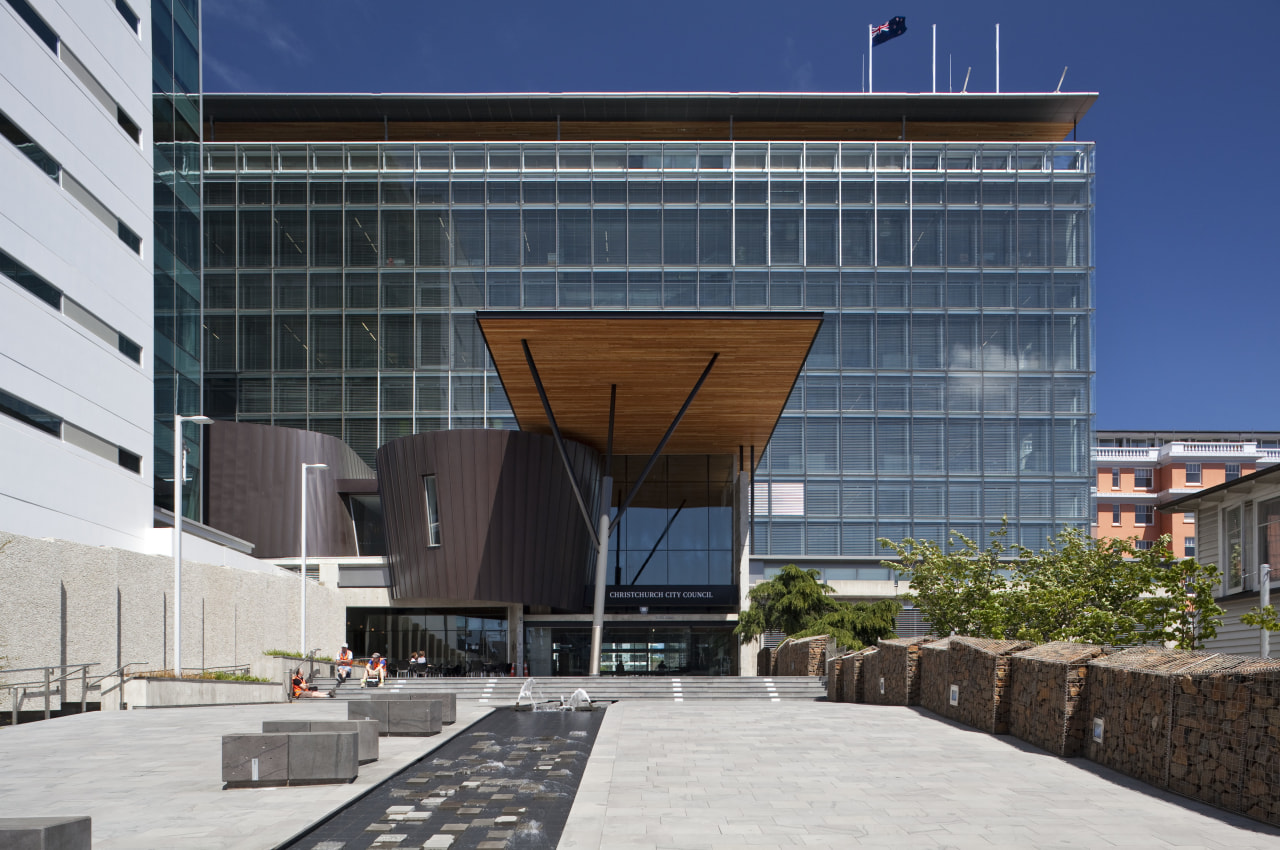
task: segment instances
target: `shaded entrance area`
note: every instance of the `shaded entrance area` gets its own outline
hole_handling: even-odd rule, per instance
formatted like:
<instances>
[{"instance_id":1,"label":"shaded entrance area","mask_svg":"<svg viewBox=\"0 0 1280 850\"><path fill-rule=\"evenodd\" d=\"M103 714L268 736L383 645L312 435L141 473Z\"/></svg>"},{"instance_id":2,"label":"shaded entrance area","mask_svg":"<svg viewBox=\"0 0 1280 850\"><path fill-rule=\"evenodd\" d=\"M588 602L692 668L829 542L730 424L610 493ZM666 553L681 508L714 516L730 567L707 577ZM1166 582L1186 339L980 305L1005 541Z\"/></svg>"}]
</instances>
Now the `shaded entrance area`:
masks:
<instances>
[{"instance_id":1,"label":"shaded entrance area","mask_svg":"<svg viewBox=\"0 0 1280 850\"><path fill-rule=\"evenodd\" d=\"M376 651L386 657L393 672L408 671L433 676L504 675L509 671L508 626L506 612L498 609L446 609L410 608L389 610L384 608L348 608L348 644L357 657L367 657ZM426 665L408 665L408 659L415 653L426 653Z\"/></svg>"},{"instance_id":2,"label":"shaded entrance area","mask_svg":"<svg viewBox=\"0 0 1280 850\"><path fill-rule=\"evenodd\" d=\"M731 625L689 625L667 624L652 627L621 624L605 624L600 665L603 675L652 675L733 676L738 674L738 644ZM592 633L589 624L531 625L526 627L526 655L531 676L588 676Z\"/></svg>"}]
</instances>

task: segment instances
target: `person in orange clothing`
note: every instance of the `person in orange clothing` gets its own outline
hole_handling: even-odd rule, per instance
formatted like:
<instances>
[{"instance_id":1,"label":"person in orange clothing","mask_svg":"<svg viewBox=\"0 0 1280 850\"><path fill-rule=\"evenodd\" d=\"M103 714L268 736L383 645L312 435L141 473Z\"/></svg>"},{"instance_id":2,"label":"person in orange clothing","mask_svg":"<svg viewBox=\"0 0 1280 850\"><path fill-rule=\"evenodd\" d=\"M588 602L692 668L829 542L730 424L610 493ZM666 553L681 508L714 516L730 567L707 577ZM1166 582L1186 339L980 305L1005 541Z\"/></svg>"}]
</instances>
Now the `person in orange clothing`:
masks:
<instances>
[{"instance_id":1,"label":"person in orange clothing","mask_svg":"<svg viewBox=\"0 0 1280 850\"><path fill-rule=\"evenodd\" d=\"M386 671L386 660L377 653L374 653L367 664L361 682L362 687L374 687L383 685L385 683ZM376 679L376 684L370 685L369 679Z\"/></svg>"},{"instance_id":2,"label":"person in orange clothing","mask_svg":"<svg viewBox=\"0 0 1280 850\"><path fill-rule=\"evenodd\" d=\"M334 695L330 693L321 693L313 686L307 683L302 673L302 668L298 667L293 674L291 678L291 690L293 699L304 698L330 698Z\"/></svg>"}]
</instances>

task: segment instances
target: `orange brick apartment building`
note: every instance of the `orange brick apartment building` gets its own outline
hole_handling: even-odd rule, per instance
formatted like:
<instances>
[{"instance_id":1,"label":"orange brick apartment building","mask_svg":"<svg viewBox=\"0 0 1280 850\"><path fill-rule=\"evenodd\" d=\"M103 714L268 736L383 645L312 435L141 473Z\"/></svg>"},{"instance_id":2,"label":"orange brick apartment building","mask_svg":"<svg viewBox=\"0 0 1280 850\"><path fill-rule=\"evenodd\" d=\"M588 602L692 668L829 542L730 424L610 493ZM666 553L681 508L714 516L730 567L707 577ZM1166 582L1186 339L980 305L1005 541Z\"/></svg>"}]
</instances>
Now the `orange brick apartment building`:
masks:
<instances>
[{"instance_id":1,"label":"orange brick apartment building","mask_svg":"<svg viewBox=\"0 0 1280 850\"><path fill-rule=\"evenodd\" d=\"M1229 481L1280 461L1280 432L1098 431L1092 458L1096 474L1096 513L1091 531L1095 538L1137 538L1139 547L1150 546L1163 534L1170 534L1173 554L1177 557L1195 557L1194 513L1162 513L1154 507L1160 502Z\"/></svg>"}]
</instances>

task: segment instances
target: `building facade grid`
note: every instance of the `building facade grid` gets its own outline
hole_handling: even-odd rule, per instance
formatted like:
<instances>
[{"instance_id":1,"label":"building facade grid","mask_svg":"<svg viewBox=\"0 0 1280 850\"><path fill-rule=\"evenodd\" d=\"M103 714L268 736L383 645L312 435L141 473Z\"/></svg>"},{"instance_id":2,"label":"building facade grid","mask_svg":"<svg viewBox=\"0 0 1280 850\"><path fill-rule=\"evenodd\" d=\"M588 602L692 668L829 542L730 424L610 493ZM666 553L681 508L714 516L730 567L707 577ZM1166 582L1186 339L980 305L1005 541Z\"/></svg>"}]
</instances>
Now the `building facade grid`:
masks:
<instances>
[{"instance_id":1,"label":"building facade grid","mask_svg":"<svg viewBox=\"0 0 1280 850\"><path fill-rule=\"evenodd\" d=\"M1088 143L701 143L204 144L205 410L211 415L322 431L342 439L371 463L378 444L410 433L447 428L517 427L475 321L476 309L805 309L825 312L824 324L758 470L753 495L753 555L877 559L876 537L943 539L950 528L978 538L1009 520L1012 539L1037 547L1063 525L1084 527L1089 520L1093 415L1093 146Z\"/></svg>"}]
</instances>

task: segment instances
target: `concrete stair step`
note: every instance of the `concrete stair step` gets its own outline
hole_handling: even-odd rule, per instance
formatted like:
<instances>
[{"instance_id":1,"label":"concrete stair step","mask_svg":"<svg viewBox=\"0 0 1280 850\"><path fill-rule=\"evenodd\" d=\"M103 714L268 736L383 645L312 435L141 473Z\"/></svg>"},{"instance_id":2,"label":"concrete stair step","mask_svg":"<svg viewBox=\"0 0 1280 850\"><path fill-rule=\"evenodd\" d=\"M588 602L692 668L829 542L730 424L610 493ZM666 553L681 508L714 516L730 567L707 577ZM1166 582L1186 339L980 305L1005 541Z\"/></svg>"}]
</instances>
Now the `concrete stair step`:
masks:
<instances>
[{"instance_id":1,"label":"concrete stair step","mask_svg":"<svg viewBox=\"0 0 1280 850\"><path fill-rule=\"evenodd\" d=\"M585 677L558 677L536 678L535 685L545 699L566 698L580 687L597 700L749 700L769 701L826 699L825 681L818 677L606 677L597 678ZM526 679L505 677L491 678L464 677L460 678L403 678L386 680L385 690L402 693L454 692L459 699L502 704L514 704ZM335 692L338 698L352 699L366 696L358 683L350 680Z\"/></svg>"}]
</instances>

